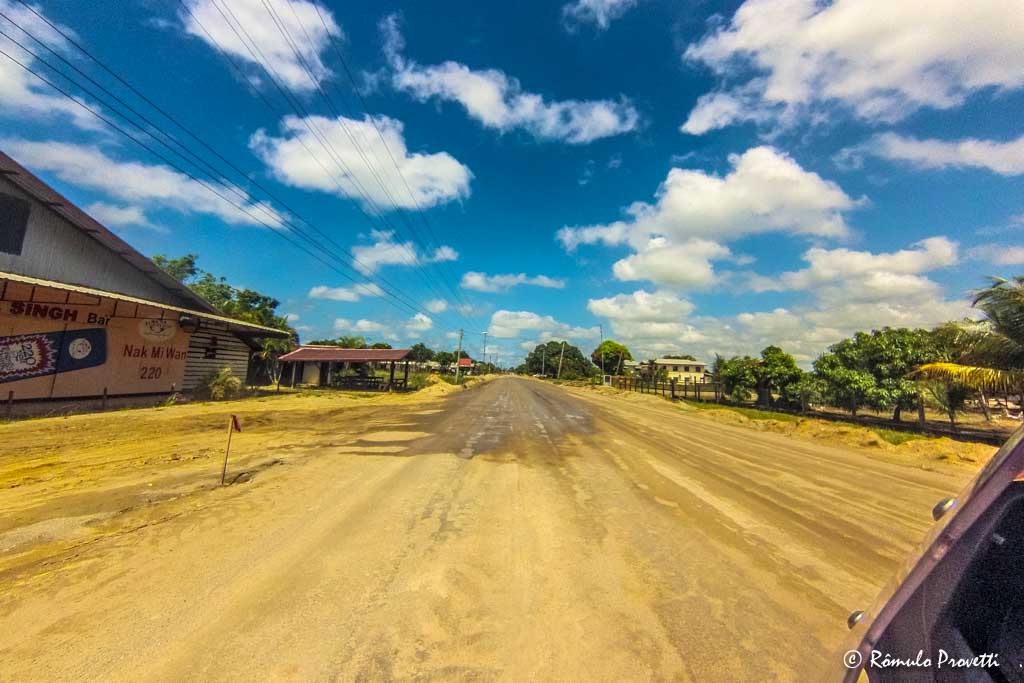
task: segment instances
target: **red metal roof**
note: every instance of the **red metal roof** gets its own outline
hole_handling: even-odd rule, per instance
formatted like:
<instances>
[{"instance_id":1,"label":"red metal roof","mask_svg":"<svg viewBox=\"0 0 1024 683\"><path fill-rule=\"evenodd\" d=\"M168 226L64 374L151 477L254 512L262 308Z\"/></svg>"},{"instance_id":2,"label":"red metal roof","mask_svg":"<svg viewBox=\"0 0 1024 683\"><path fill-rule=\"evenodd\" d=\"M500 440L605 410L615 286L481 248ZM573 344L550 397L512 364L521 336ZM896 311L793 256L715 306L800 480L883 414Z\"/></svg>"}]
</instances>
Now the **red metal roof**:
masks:
<instances>
[{"instance_id":1,"label":"red metal roof","mask_svg":"<svg viewBox=\"0 0 1024 683\"><path fill-rule=\"evenodd\" d=\"M410 353L410 349L348 349L331 346L300 346L299 348L289 353L282 355L279 360L286 361L340 362L382 362L403 360Z\"/></svg>"},{"instance_id":2,"label":"red metal roof","mask_svg":"<svg viewBox=\"0 0 1024 683\"><path fill-rule=\"evenodd\" d=\"M472 367L473 363L472 359L468 358L459 358L459 367Z\"/></svg>"}]
</instances>

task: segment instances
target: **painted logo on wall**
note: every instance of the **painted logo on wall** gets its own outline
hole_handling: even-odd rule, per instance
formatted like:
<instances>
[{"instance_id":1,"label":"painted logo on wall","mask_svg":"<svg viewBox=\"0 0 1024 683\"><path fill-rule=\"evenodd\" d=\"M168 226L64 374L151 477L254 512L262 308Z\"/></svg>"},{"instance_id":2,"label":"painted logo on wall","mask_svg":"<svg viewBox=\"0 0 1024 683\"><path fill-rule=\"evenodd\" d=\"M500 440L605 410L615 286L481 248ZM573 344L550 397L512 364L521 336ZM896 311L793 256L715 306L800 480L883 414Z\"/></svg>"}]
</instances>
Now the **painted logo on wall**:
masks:
<instances>
[{"instance_id":1,"label":"painted logo on wall","mask_svg":"<svg viewBox=\"0 0 1024 683\"><path fill-rule=\"evenodd\" d=\"M176 321L165 319L153 319L142 319L139 324L139 332L142 337L151 341L168 341L174 338L177 332L178 327Z\"/></svg>"},{"instance_id":2,"label":"painted logo on wall","mask_svg":"<svg viewBox=\"0 0 1024 683\"><path fill-rule=\"evenodd\" d=\"M0 383L14 381L51 374L69 372L103 365L107 360L106 330L100 328L0 337Z\"/></svg>"}]
</instances>

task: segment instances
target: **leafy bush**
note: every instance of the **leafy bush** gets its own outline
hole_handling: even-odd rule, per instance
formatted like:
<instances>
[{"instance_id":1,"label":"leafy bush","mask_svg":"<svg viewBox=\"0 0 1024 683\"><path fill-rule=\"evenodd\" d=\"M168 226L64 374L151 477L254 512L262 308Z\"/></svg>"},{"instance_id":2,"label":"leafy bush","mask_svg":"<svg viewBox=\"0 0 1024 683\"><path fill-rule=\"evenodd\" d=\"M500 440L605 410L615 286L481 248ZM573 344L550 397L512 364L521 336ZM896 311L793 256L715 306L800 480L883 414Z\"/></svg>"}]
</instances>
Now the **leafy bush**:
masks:
<instances>
[{"instance_id":1,"label":"leafy bush","mask_svg":"<svg viewBox=\"0 0 1024 683\"><path fill-rule=\"evenodd\" d=\"M195 393L201 398L212 400L222 400L235 397L240 393L242 386L242 380L236 377L230 367L224 367L220 371L212 372L203 379L196 388Z\"/></svg>"}]
</instances>

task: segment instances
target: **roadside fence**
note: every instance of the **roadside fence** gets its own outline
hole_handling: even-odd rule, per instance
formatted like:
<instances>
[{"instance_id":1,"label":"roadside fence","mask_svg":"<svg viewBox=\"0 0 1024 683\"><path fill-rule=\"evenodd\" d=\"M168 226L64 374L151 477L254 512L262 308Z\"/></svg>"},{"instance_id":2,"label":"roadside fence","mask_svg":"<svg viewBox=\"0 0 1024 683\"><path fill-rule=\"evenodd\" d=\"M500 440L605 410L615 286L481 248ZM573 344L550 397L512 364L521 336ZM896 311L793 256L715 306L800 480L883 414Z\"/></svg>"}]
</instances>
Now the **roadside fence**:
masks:
<instances>
[{"instance_id":1,"label":"roadside fence","mask_svg":"<svg viewBox=\"0 0 1024 683\"><path fill-rule=\"evenodd\" d=\"M743 403L730 400L723 395L720 383L714 382L687 383L676 381L658 381L640 376L619 376L612 379L612 386L621 390L658 395L671 401L680 400L712 402L731 407L763 410L797 416L850 424L869 428L884 429L933 436L946 437L956 440L1002 445L1008 435L966 425L947 426L930 423L922 424L915 422L896 422L884 417L868 415L853 416L819 410L812 408L806 411L795 410L779 406L764 407L753 403Z\"/></svg>"}]
</instances>

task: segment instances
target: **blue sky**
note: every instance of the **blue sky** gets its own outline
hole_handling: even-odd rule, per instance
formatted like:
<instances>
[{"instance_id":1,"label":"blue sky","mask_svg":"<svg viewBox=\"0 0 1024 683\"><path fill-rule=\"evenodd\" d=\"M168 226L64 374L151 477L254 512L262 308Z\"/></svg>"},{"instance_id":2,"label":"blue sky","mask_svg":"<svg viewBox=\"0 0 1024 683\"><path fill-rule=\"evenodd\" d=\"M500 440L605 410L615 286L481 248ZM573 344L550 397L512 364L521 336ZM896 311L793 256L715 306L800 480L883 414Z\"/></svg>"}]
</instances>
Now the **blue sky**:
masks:
<instances>
[{"instance_id":1,"label":"blue sky","mask_svg":"<svg viewBox=\"0 0 1024 683\"><path fill-rule=\"evenodd\" d=\"M355 333L401 346L418 341L447 348L462 327L470 353L480 356L483 331L489 331L488 352L511 364L540 340L566 338L590 351L602 331L646 357L664 353L754 353L769 343L779 343L806 364L831 343L856 330L887 325L928 325L969 314L968 294L990 275L1016 275L1024 269L1024 12L1010 13L1004 2L932 3L926 15L887 0L764 0L742 3L576 0L566 3L341 3L330 0L203 0L32 4L0 0L0 48L114 120L121 105L79 88L85 81L67 62L108 88L231 178L230 204L181 171L203 175L171 154L154 156L0 55L0 146L147 254L198 253L201 267L278 298L305 339ZM78 50L46 18L249 177L242 179ZM309 233L316 259L288 244ZM43 59L79 82L52 74Z\"/></svg>"}]
</instances>

